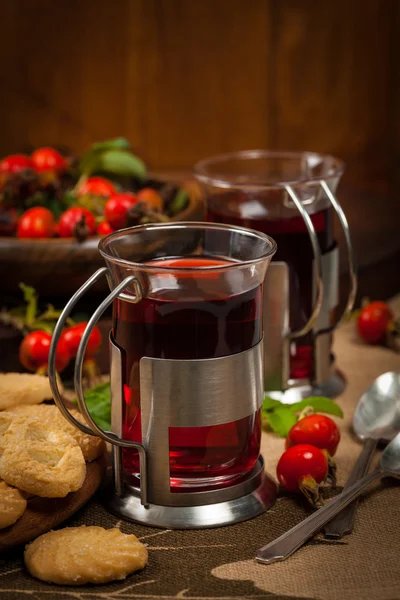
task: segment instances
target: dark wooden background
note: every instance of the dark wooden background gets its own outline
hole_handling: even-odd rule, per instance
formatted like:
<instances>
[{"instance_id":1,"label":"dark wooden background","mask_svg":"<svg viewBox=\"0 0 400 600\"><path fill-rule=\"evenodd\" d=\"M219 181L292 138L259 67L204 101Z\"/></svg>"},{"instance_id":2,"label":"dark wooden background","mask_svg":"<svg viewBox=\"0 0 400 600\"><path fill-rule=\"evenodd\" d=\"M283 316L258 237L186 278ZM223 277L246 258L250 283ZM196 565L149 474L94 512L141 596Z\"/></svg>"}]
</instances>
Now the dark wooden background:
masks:
<instances>
[{"instance_id":1,"label":"dark wooden background","mask_svg":"<svg viewBox=\"0 0 400 600\"><path fill-rule=\"evenodd\" d=\"M187 172L196 160L214 153L255 147L312 150L332 153L345 159L348 167L339 193L354 232L362 276L362 289L373 298L400 290L400 278L395 267L400 257L399 161L400 147L400 0L0 0L0 76L0 156L31 145L58 144L80 153L93 141L124 134L154 171Z\"/></svg>"}]
</instances>

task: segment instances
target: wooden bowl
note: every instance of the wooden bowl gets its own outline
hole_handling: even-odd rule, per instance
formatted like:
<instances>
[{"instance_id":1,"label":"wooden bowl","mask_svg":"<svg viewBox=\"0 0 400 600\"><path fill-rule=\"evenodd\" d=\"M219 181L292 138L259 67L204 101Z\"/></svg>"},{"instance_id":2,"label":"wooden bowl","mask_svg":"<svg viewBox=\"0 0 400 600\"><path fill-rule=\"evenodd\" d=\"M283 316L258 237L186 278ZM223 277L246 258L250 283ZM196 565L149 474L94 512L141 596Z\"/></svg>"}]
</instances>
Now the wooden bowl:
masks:
<instances>
[{"instance_id":1,"label":"wooden bowl","mask_svg":"<svg viewBox=\"0 0 400 600\"><path fill-rule=\"evenodd\" d=\"M33 286L40 296L71 296L87 279L93 272L105 264L98 250L99 237L92 237L81 243L71 239L21 239L10 237L0 237L0 277L2 293L10 296L21 293L18 286L20 282ZM197 183L192 180L188 180L181 185L189 192L189 202L186 208L170 220L172 221L204 221L206 214L205 203ZM98 282L92 289L92 294L109 290L105 279Z\"/></svg>"}]
</instances>

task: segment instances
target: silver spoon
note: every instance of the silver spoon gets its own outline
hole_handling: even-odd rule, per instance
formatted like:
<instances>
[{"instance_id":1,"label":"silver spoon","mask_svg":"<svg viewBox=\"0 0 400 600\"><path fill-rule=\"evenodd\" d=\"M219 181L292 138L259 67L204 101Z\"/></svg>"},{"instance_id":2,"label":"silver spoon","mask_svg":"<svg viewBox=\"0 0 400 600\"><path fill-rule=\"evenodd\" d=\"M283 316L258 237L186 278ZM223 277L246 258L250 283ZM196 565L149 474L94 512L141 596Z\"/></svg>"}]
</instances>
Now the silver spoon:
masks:
<instances>
[{"instance_id":1,"label":"silver spoon","mask_svg":"<svg viewBox=\"0 0 400 600\"><path fill-rule=\"evenodd\" d=\"M394 372L387 372L377 378L361 397L357 406L353 419L353 428L358 437L364 441L364 446L346 482L345 490L356 482L367 473L379 439L389 442L400 430L400 373ZM325 528L325 539L338 539L351 532L353 528L358 501L356 500L339 513Z\"/></svg>"},{"instance_id":2,"label":"silver spoon","mask_svg":"<svg viewBox=\"0 0 400 600\"><path fill-rule=\"evenodd\" d=\"M261 548L256 555L256 560L261 563L268 564L285 560L299 548L347 505L361 494L363 490L376 480L388 477L400 478L400 432L387 446L381 455L379 467L351 486L307 518L272 542Z\"/></svg>"}]
</instances>

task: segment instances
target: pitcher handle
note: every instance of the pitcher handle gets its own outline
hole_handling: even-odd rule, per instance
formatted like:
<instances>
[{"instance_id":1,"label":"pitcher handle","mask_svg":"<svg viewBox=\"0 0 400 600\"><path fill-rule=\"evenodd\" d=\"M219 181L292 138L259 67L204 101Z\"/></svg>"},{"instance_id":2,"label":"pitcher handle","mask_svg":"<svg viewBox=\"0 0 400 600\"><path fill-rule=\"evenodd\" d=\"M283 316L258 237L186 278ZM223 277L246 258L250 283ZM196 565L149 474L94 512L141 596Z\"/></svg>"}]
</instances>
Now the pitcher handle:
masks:
<instances>
[{"instance_id":1,"label":"pitcher handle","mask_svg":"<svg viewBox=\"0 0 400 600\"><path fill-rule=\"evenodd\" d=\"M57 346L60 336L70 312L78 301L91 286L104 275L108 273L107 267L102 267L91 276L78 290L68 302L61 314L53 333L49 354L49 368L48 368L50 384L55 402L64 416L73 426L90 435L96 435L112 445L119 454L119 468L114 470L115 485L118 494L123 492L121 472L122 465L120 448L133 448L138 450L140 465L140 485L141 503L147 506L147 468L146 451L142 444L129 440L123 440L112 432L106 432L96 424L87 408L84 397L82 385L82 365L87 345L91 332L104 312L121 293L133 282L138 302L142 298L142 294L139 282L135 276L130 276L125 279L103 300L90 319L81 338L76 357L74 377L74 384L78 399L78 405L87 423L87 426L74 418L65 405L58 387L55 363Z\"/></svg>"},{"instance_id":2,"label":"pitcher handle","mask_svg":"<svg viewBox=\"0 0 400 600\"><path fill-rule=\"evenodd\" d=\"M350 288L345 307L341 316L337 320L333 327L334 328L344 322L353 309L356 298L357 290L357 267L354 247L347 219L343 210L340 204L326 182L323 179L320 184L335 211L344 233L348 258L349 268Z\"/></svg>"},{"instance_id":3,"label":"pitcher handle","mask_svg":"<svg viewBox=\"0 0 400 600\"><path fill-rule=\"evenodd\" d=\"M323 301L323 289L322 266L322 260L320 247L316 232L310 216L304 207L300 199L294 190L290 185L284 185L285 189L301 215L307 228L311 243L314 256L314 263L316 283L316 294L313 308L308 321L300 330L289 332L287 337L291 340L304 336L311 330L319 315Z\"/></svg>"}]
</instances>

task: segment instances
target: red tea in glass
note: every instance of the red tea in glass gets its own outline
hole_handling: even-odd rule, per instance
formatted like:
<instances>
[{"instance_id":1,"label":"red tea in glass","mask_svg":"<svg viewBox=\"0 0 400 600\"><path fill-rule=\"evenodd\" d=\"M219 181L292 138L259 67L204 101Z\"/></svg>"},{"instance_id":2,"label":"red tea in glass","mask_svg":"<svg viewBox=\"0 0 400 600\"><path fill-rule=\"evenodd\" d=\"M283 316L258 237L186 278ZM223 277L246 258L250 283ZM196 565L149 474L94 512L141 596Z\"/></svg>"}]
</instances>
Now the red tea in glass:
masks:
<instances>
[{"instance_id":1,"label":"red tea in glass","mask_svg":"<svg viewBox=\"0 0 400 600\"><path fill-rule=\"evenodd\" d=\"M276 245L269 236L242 228L208 223L170 223L139 226L111 234L101 241L99 248L107 263L110 289L127 282L114 301L111 343L118 353L118 375L111 379L123 390L122 422L119 409L112 429L123 439L141 444L148 455L148 469L165 489L165 480L156 465L169 466L169 492L202 491L217 489L240 481L255 465L260 453L262 387L263 281ZM137 450L125 448L123 452L124 468L134 486L140 467ZM151 378L162 372L166 378L166 386ZM238 379L238 369L232 365L243 365L243 377ZM215 373L215 384L207 379L207 373ZM214 404L207 409L206 404L212 397ZM239 395L240 380L246 383ZM232 377L239 382L235 387L231 386ZM226 386L231 391L224 397ZM178 386L174 397L173 384Z\"/></svg>"},{"instance_id":2,"label":"red tea in glass","mask_svg":"<svg viewBox=\"0 0 400 600\"><path fill-rule=\"evenodd\" d=\"M209 222L227 223L250 228L271 235L277 242L278 249L272 260L285 262L289 269L289 327L291 332L300 331L307 325L313 310L315 289L314 255L309 233L305 222L285 189L285 182L294 188L315 229L322 255L332 252L336 245L333 236L333 212L329 199L321 193L320 180L325 178L334 190L342 172L342 164L332 157L308 153L272 152L257 150L222 155L200 161L195 168L195 174L204 187L207 198ZM290 379L312 379L314 375L314 329L293 341L290 348ZM333 323L335 305L325 310L318 323L318 330L328 330Z\"/></svg>"},{"instance_id":3,"label":"red tea in glass","mask_svg":"<svg viewBox=\"0 0 400 600\"><path fill-rule=\"evenodd\" d=\"M247 286L245 281L235 282L235 272L222 280L218 271L199 273L195 271L159 275L161 289L137 304L117 299L114 308L113 332L115 341L124 352L123 379L125 401L123 421L123 438L141 441L139 360L143 357L190 360L216 358L245 351L257 344L262 338L262 283L242 292ZM198 486L210 483L227 483L237 476L241 477L253 467L259 455L261 429L260 410L253 415L235 422L206 427L188 428L171 427L169 431L171 483L172 487L189 480ZM228 261L217 260L203 256L152 261L148 265L175 268L215 267L229 265ZM138 458L136 452L125 450L124 465L130 473L138 472ZM238 286L238 293L231 293ZM182 295L182 282L185 290Z\"/></svg>"},{"instance_id":4,"label":"red tea in glass","mask_svg":"<svg viewBox=\"0 0 400 600\"><path fill-rule=\"evenodd\" d=\"M284 219L272 219L267 217L267 212L262 205L258 206L251 216L246 216L246 207L241 196L224 194L223 196L214 195L209 198L208 205L208 221L218 223L228 223L253 229L273 236L277 243L278 249L273 260L285 262L289 268L290 290L290 329L294 331L302 328L307 322L311 313L313 300L313 252L308 231L302 217L298 216ZM290 375L293 379L310 378L313 374L313 363L312 348L313 334L311 332L295 342L291 348ZM322 253L330 251L335 245L332 234L332 209L325 209L310 215L316 232Z\"/></svg>"}]
</instances>

